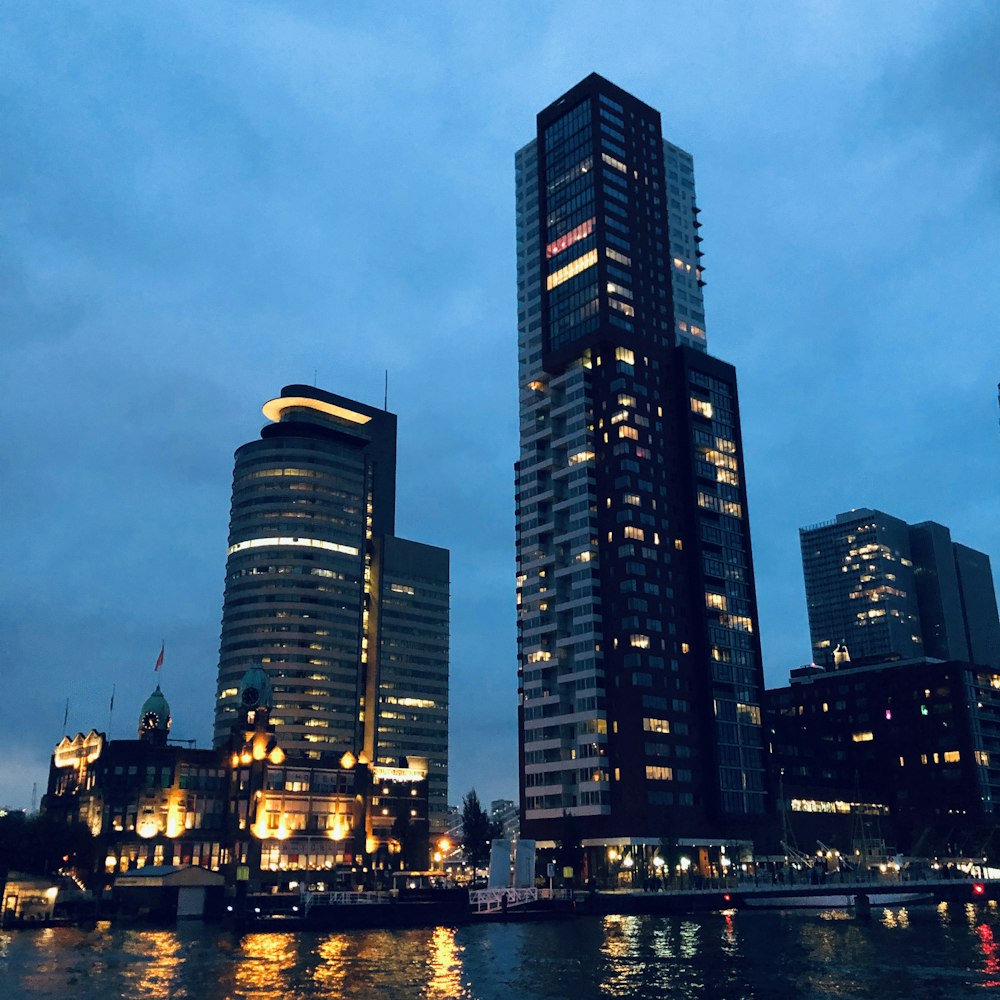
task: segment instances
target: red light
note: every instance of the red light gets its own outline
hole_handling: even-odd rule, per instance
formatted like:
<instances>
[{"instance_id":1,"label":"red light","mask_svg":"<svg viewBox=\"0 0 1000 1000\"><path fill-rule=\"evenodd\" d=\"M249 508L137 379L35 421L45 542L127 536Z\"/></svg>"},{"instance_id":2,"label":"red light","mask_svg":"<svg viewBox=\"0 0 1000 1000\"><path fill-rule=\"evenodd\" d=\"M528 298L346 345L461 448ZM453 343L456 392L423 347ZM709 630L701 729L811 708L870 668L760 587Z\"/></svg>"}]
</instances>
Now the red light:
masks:
<instances>
[{"instance_id":1,"label":"red light","mask_svg":"<svg viewBox=\"0 0 1000 1000\"><path fill-rule=\"evenodd\" d=\"M730 894L724 894L723 899L725 900L724 901L728 902L732 899L731 898Z\"/></svg>"},{"instance_id":2,"label":"red light","mask_svg":"<svg viewBox=\"0 0 1000 1000\"><path fill-rule=\"evenodd\" d=\"M985 888L984 884L980 883L974 883L972 887L973 894L978 895L983 895L985 892Z\"/></svg>"}]
</instances>

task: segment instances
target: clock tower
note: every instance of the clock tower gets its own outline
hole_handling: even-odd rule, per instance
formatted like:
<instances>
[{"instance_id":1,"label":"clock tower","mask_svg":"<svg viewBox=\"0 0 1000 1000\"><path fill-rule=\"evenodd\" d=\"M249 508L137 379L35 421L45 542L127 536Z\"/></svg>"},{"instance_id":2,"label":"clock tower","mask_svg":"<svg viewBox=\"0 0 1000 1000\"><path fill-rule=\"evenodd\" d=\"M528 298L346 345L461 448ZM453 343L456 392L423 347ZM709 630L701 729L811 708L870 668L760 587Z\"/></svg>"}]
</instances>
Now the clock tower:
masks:
<instances>
[{"instance_id":1,"label":"clock tower","mask_svg":"<svg viewBox=\"0 0 1000 1000\"><path fill-rule=\"evenodd\" d=\"M165 746L171 725L170 708L158 684L156 689L145 701L140 711L138 727L138 735L140 740L156 746Z\"/></svg>"}]
</instances>

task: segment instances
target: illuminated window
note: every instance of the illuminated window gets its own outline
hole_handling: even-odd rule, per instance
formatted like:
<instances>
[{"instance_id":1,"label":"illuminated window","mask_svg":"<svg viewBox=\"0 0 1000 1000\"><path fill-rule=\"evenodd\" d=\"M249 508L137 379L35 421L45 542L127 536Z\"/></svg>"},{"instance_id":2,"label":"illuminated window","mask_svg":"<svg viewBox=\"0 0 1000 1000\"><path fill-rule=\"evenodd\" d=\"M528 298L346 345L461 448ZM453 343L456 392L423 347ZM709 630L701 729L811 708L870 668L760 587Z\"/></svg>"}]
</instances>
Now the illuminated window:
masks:
<instances>
[{"instance_id":1,"label":"illuminated window","mask_svg":"<svg viewBox=\"0 0 1000 1000\"><path fill-rule=\"evenodd\" d=\"M608 304L613 308L621 312L628 317L634 317L635 313L632 306L614 299L609 299Z\"/></svg>"},{"instance_id":2,"label":"illuminated window","mask_svg":"<svg viewBox=\"0 0 1000 1000\"><path fill-rule=\"evenodd\" d=\"M602 152L602 160L607 164L623 172L627 173L627 168L626 164L604 152Z\"/></svg>"},{"instance_id":3,"label":"illuminated window","mask_svg":"<svg viewBox=\"0 0 1000 1000\"><path fill-rule=\"evenodd\" d=\"M625 494L622 501L626 504L636 506L641 506L641 500L639 496L635 494Z\"/></svg>"},{"instance_id":4,"label":"illuminated window","mask_svg":"<svg viewBox=\"0 0 1000 1000\"><path fill-rule=\"evenodd\" d=\"M744 721L757 725L761 725L761 713L760 706L737 703L737 717Z\"/></svg>"},{"instance_id":5,"label":"illuminated window","mask_svg":"<svg viewBox=\"0 0 1000 1000\"><path fill-rule=\"evenodd\" d=\"M391 586L391 591L395 593L401 593L411 595L415 594L414 588L410 586L393 583Z\"/></svg>"},{"instance_id":6,"label":"illuminated window","mask_svg":"<svg viewBox=\"0 0 1000 1000\"><path fill-rule=\"evenodd\" d=\"M605 251L607 257L624 266L631 267L631 258L617 251L610 248L606 248Z\"/></svg>"},{"instance_id":7,"label":"illuminated window","mask_svg":"<svg viewBox=\"0 0 1000 1000\"><path fill-rule=\"evenodd\" d=\"M643 727L644 731L658 733L666 734L670 733L670 725L668 720L653 718L643 718Z\"/></svg>"},{"instance_id":8,"label":"illuminated window","mask_svg":"<svg viewBox=\"0 0 1000 1000\"><path fill-rule=\"evenodd\" d=\"M638 439L638 433L637 429L626 425L623 425L618 428L618 438L625 438L634 440Z\"/></svg>"},{"instance_id":9,"label":"illuminated window","mask_svg":"<svg viewBox=\"0 0 1000 1000\"><path fill-rule=\"evenodd\" d=\"M589 235L593 231L596 219L594 216L587 220L546 246L546 257L550 259L580 240Z\"/></svg>"},{"instance_id":10,"label":"illuminated window","mask_svg":"<svg viewBox=\"0 0 1000 1000\"><path fill-rule=\"evenodd\" d=\"M644 539L644 529L629 525L624 527L624 537L627 539L631 539L643 541Z\"/></svg>"},{"instance_id":11,"label":"illuminated window","mask_svg":"<svg viewBox=\"0 0 1000 1000\"><path fill-rule=\"evenodd\" d=\"M710 402L691 397L690 401L691 411L709 418L713 418L713 408Z\"/></svg>"},{"instance_id":12,"label":"illuminated window","mask_svg":"<svg viewBox=\"0 0 1000 1000\"><path fill-rule=\"evenodd\" d=\"M945 763L956 763L960 761L960 751L956 750L951 751L944 751L943 758Z\"/></svg>"},{"instance_id":13,"label":"illuminated window","mask_svg":"<svg viewBox=\"0 0 1000 1000\"><path fill-rule=\"evenodd\" d=\"M621 285L609 281L606 286L607 293L616 294L628 299L633 299L633 294L631 290Z\"/></svg>"},{"instance_id":14,"label":"illuminated window","mask_svg":"<svg viewBox=\"0 0 1000 1000\"><path fill-rule=\"evenodd\" d=\"M617 347L615 351L615 357L616 361L622 361L633 366L635 362L633 351L623 347Z\"/></svg>"},{"instance_id":15,"label":"illuminated window","mask_svg":"<svg viewBox=\"0 0 1000 1000\"><path fill-rule=\"evenodd\" d=\"M640 634L632 634L630 637L630 645L634 648L648 649L650 645L650 640L648 635Z\"/></svg>"},{"instance_id":16,"label":"illuminated window","mask_svg":"<svg viewBox=\"0 0 1000 1000\"><path fill-rule=\"evenodd\" d=\"M862 742L873 741L874 737L872 731L864 731L862 732L856 732L852 734L852 742Z\"/></svg>"},{"instance_id":17,"label":"illuminated window","mask_svg":"<svg viewBox=\"0 0 1000 1000\"><path fill-rule=\"evenodd\" d=\"M705 595L706 605L707 607L725 611L727 607L727 600L725 595L708 592Z\"/></svg>"},{"instance_id":18,"label":"illuminated window","mask_svg":"<svg viewBox=\"0 0 1000 1000\"><path fill-rule=\"evenodd\" d=\"M584 462L593 461L595 456L595 453L591 451L581 451L569 456L567 464L572 465Z\"/></svg>"},{"instance_id":19,"label":"illuminated window","mask_svg":"<svg viewBox=\"0 0 1000 1000\"><path fill-rule=\"evenodd\" d=\"M310 547L356 556L360 553L357 547L342 545L318 539L295 537L268 537L252 539L231 545L227 550L227 555L231 555L242 550L259 547L283 546Z\"/></svg>"},{"instance_id":20,"label":"illuminated window","mask_svg":"<svg viewBox=\"0 0 1000 1000\"><path fill-rule=\"evenodd\" d=\"M593 266L597 263L597 250L590 250L547 277L546 289L551 290Z\"/></svg>"},{"instance_id":21,"label":"illuminated window","mask_svg":"<svg viewBox=\"0 0 1000 1000\"><path fill-rule=\"evenodd\" d=\"M647 780L673 780L673 772L672 768L658 765L646 765L645 770Z\"/></svg>"}]
</instances>

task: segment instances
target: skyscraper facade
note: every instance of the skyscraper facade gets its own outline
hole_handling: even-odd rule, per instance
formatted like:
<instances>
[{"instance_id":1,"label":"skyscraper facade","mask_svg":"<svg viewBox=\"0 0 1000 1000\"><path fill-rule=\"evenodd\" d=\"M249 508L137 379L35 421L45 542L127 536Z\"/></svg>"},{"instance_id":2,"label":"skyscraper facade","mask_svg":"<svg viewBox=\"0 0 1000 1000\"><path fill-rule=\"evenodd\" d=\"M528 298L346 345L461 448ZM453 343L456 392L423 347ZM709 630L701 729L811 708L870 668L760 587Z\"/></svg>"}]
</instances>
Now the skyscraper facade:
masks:
<instances>
[{"instance_id":1,"label":"skyscraper facade","mask_svg":"<svg viewBox=\"0 0 1000 1000\"><path fill-rule=\"evenodd\" d=\"M948 528L932 521L911 525L881 511L864 508L838 514L833 520L799 530L814 662L831 667L843 661L845 649L851 660L929 656L936 659L972 662L1000 669L1000 630L989 556L953 542Z\"/></svg>"},{"instance_id":2,"label":"skyscraper facade","mask_svg":"<svg viewBox=\"0 0 1000 1000\"><path fill-rule=\"evenodd\" d=\"M563 840L568 822L585 843L659 843L659 839L736 836L765 814L767 794L759 709L763 687L735 371L706 353L700 231L691 156L663 139L659 112L594 73L538 114L536 138L516 154L520 439L516 483L520 762L524 836Z\"/></svg>"},{"instance_id":3,"label":"skyscraper facade","mask_svg":"<svg viewBox=\"0 0 1000 1000\"><path fill-rule=\"evenodd\" d=\"M269 673L274 693L273 721L287 753L317 760L338 759L347 750L376 764L398 766L406 756L427 758L432 812L443 816L447 797L448 609L448 551L394 537L396 415L310 386L292 385L263 407L270 422L259 437L236 451L215 718L215 744L220 747L228 737L238 708L239 679L249 667L259 665Z\"/></svg>"}]
</instances>

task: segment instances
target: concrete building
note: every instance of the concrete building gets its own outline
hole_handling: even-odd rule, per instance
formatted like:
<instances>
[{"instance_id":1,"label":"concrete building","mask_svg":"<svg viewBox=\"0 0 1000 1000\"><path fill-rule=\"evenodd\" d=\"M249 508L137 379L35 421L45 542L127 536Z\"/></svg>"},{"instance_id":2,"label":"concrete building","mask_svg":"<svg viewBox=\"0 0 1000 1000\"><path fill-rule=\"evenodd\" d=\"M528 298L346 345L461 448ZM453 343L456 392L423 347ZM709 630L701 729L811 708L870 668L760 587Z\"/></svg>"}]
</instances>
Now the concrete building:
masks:
<instances>
[{"instance_id":1,"label":"concrete building","mask_svg":"<svg viewBox=\"0 0 1000 1000\"><path fill-rule=\"evenodd\" d=\"M659 112L594 73L538 114L536 137L516 154L520 436L516 481L520 763L523 836L546 843L577 836L596 862L607 844L643 850L667 837L699 843L751 836L768 811L760 707L763 686L735 371L706 353L700 224L690 155L663 140Z\"/></svg>"},{"instance_id":2,"label":"concrete building","mask_svg":"<svg viewBox=\"0 0 1000 1000\"><path fill-rule=\"evenodd\" d=\"M789 686L766 692L766 719L774 765L779 776L779 808L784 817L785 835L810 854L818 840L852 857L856 851L878 854L948 854L980 857L997 846L994 840L1000 803L1000 672L965 662L920 658L862 665L844 664L834 671L812 665L792 671Z\"/></svg>"}]
</instances>

